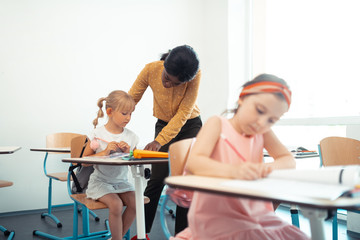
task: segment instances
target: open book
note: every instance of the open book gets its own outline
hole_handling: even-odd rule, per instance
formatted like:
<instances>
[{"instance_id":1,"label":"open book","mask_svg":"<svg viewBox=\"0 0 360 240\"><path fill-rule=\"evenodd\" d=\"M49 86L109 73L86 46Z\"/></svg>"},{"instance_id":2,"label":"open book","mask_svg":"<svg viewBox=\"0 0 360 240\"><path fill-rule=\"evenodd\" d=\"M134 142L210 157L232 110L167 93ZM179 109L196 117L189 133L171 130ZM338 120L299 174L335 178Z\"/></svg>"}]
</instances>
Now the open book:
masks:
<instances>
[{"instance_id":1,"label":"open book","mask_svg":"<svg viewBox=\"0 0 360 240\"><path fill-rule=\"evenodd\" d=\"M253 189L255 188L264 191L269 191L269 193L288 194L304 197L310 197L324 199L333 200L355 189L360 183L360 166L350 165L352 166L339 166L325 167L317 169L302 169L298 170L294 169L276 170L269 174L269 176L265 178L253 181L239 180L231 180L223 183L224 185L246 189Z\"/></svg>"}]
</instances>

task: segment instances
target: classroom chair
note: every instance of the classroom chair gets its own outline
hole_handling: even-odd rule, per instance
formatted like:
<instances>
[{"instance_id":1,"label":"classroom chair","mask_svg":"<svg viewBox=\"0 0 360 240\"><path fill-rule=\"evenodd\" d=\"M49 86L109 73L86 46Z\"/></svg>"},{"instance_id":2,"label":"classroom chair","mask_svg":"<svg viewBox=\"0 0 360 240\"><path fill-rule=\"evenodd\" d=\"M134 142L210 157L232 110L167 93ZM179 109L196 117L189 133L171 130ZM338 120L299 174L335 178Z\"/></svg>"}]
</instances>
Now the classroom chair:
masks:
<instances>
[{"instance_id":1,"label":"classroom chair","mask_svg":"<svg viewBox=\"0 0 360 240\"><path fill-rule=\"evenodd\" d=\"M185 139L174 143L169 146L169 175L175 176L182 175L183 175L184 170L186 161L188 157L191 147L195 138L191 138L189 139ZM170 199L171 198L167 195L166 194L163 198L162 203L160 210L160 217L161 225L163 232L168 240L171 236L167 224L165 216L167 214L165 213L167 204Z\"/></svg>"},{"instance_id":2,"label":"classroom chair","mask_svg":"<svg viewBox=\"0 0 360 240\"><path fill-rule=\"evenodd\" d=\"M82 211L84 211L84 206L86 215L84 216L83 214L83 229L85 225L86 233L90 235L96 235L100 233L89 233L89 229L88 210L93 210L107 208L106 205L98 201L86 198L86 193L72 194L70 185L69 181L71 177L68 177L68 187L70 196L74 201L76 205L82 206ZM86 135L82 135L73 139L71 143L71 157L74 158L83 156L83 153L87 144L90 144ZM73 165L69 167L69 173L75 178L73 171L73 169L77 167ZM129 229L123 238L127 240L130 240L130 231ZM149 203L150 199L144 196L144 202L145 204ZM74 230L73 237L77 236L75 232L75 226L73 232ZM109 229L108 224L108 220L106 220L107 229ZM85 223L84 220L85 216L87 217L87 221ZM77 225L74 217L74 226ZM109 235L106 233L101 233L105 236ZM85 237L80 239L89 239ZM73 206L76 207L78 206ZM111 237L111 232L110 235Z\"/></svg>"},{"instance_id":3,"label":"classroom chair","mask_svg":"<svg viewBox=\"0 0 360 240\"><path fill-rule=\"evenodd\" d=\"M70 197L74 202L74 214L73 231L73 235L74 239L79 237L77 231L78 227L78 223L77 214L75 214L75 210L79 211L79 206L81 209L83 220L83 238L80 239L87 239L87 237L97 236L98 238L103 237L111 237L111 233L109 229L108 220L105 220L106 230L98 232L90 233L89 220L89 213L96 214L91 210L104 209L108 207L101 202L87 198L85 193L79 193L73 194L71 190L72 189L70 183L71 178L72 177L68 176L68 188ZM89 143L88 139L86 135L82 135L72 139L71 144L71 157L74 158L83 156L83 153L86 147ZM73 181L75 176L73 170L78 166L70 165L69 171L69 175L73 175ZM129 233L126 237L127 240L129 240L130 236Z\"/></svg>"},{"instance_id":4,"label":"classroom chair","mask_svg":"<svg viewBox=\"0 0 360 240\"><path fill-rule=\"evenodd\" d=\"M101 202L87 198L85 193L81 193L73 194L71 185L72 177L70 176L75 176L73 171L78 166L71 164L68 171L67 180L68 193L70 197L74 202L73 225L73 236L64 239L107 239L111 237L111 233L109 227L108 221L106 218L105 222L106 230L95 232L90 232L89 219L89 214L91 210L102 209L107 208L107 206ZM89 142L86 135L81 135L76 137L71 140L71 157L75 158L78 157L82 157L84 151L86 146ZM83 234L79 235L78 230L78 210L81 206L82 218L82 233ZM38 231L34 231L34 235L39 235L51 239L58 239L51 235ZM127 240L130 240L130 229L123 238ZM144 202L145 204L149 202L149 198L144 196Z\"/></svg>"},{"instance_id":5,"label":"classroom chair","mask_svg":"<svg viewBox=\"0 0 360 240\"><path fill-rule=\"evenodd\" d=\"M15 234L15 232L14 231L10 231L4 227L5 226L0 225L0 231L2 231L7 238L7 240L12 240ZM0 180L0 188L12 186L13 184L13 182L2 180Z\"/></svg>"},{"instance_id":6,"label":"classroom chair","mask_svg":"<svg viewBox=\"0 0 360 240\"><path fill-rule=\"evenodd\" d=\"M52 205L52 181L55 180L63 182L67 181L67 172L63 172L49 173L47 171L47 162L49 154L58 154L56 153L52 153L46 152L43 165L44 173L48 177L49 181L48 190L48 209L47 213L42 213L41 218L49 217L56 223L58 228L62 227L62 224L56 216L52 212L52 207L66 206L70 204ZM56 133L47 135L46 140L46 148L70 148L71 140L73 138L81 135L74 133Z\"/></svg>"},{"instance_id":7,"label":"classroom chair","mask_svg":"<svg viewBox=\"0 0 360 240\"><path fill-rule=\"evenodd\" d=\"M167 198L166 192L167 188L167 186L165 186L163 191L160 197L158 205L160 208L161 209L164 204L164 206L165 210L170 214L172 218L175 218L176 216L173 209L167 204L168 199Z\"/></svg>"},{"instance_id":8,"label":"classroom chair","mask_svg":"<svg viewBox=\"0 0 360 240\"><path fill-rule=\"evenodd\" d=\"M73 235L63 239L108 239L112 236L109 228L108 219L105 220L105 225L106 229L102 231L94 232L90 232L90 228L89 217L90 210L103 209L107 208L107 206L101 202L93 200L86 198L86 193L76 194L72 193L71 183L73 179L72 177L74 169L78 167L71 164L68 173L66 173L67 187L70 198L74 201L73 214ZM71 157L81 157L85 149L87 143L87 139L86 135L80 135L79 135L71 139L71 143L69 145L71 148ZM49 239L59 239L58 237L42 232L35 230L32 235L40 236ZM81 209L82 217L82 234L79 234L78 230L79 226L78 219L79 209ZM126 239L129 240L129 235Z\"/></svg>"},{"instance_id":9,"label":"classroom chair","mask_svg":"<svg viewBox=\"0 0 360 240\"><path fill-rule=\"evenodd\" d=\"M93 172L93 166L85 167L78 165L80 166L74 166L70 167L72 168L71 174L73 182L71 191L73 194L80 193L85 193L87 187L87 183L92 172ZM77 158L82 156L86 146L88 143L88 139L86 135L80 135L82 136L75 137L71 142L71 157L73 158ZM93 217L95 221L100 221L100 219L94 211L90 210L89 212L92 217ZM77 212L81 213L81 208L79 208ZM77 173L73 171L77 168L78 168ZM82 171L78 173L79 169ZM81 176L78 175L80 174Z\"/></svg>"},{"instance_id":10,"label":"classroom chair","mask_svg":"<svg viewBox=\"0 0 360 240\"><path fill-rule=\"evenodd\" d=\"M345 137L326 137L321 140L319 146L319 150L321 165L325 166L349 165L360 164L360 141L353 139ZM332 225L333 229L333 240L338 240L337 211L334 212ZM347 210L349 211L360 212L356 210Z\"/></svg>"}]
</instances>

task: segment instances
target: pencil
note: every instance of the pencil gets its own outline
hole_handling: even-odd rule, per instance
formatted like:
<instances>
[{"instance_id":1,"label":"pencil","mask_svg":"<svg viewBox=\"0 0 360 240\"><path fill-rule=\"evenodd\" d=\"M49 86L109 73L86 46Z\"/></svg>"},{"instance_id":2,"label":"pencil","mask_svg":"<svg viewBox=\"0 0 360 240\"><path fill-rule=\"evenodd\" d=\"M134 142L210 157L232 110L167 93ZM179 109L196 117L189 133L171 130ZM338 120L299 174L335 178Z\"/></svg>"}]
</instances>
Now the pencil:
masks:
<instances>
[{"instance_id":1,"label":"pencil","mask_svg":"<svg viewBox=\"0 0 360 240\"><path fill-rule=\"evenodd\" d=\"M107 141L101 138L95 137L95 139L97 139L107 143L109 143L109 141Z\"/></svg>"}]
</instances>

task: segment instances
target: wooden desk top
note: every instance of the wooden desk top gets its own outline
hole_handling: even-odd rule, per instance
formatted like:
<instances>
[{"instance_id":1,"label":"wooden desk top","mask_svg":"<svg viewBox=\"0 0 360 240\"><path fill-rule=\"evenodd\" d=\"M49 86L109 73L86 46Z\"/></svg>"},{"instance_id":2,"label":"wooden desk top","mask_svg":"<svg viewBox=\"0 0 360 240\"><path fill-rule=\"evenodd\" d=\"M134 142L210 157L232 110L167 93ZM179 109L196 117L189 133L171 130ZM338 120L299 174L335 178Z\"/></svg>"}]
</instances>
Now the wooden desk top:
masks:
<instances>
[{"instance_id":1,"label":"wooden desk top","mask_svg":"<svg viewBox=\"0 0 360 240\"><path fill-rule=\"evenodd\" d=\"M21 147L15 146L1 146L0 149L0 154L11 154L20 149L21 149Z\"/></svg>"},{"instance_id":2,"label":"wooden desk top","mask_svg":"<svg viewBox=\"0 0 360 240\"><path fill-rule=\"evenodd\" d=\"M192 190L201 191L217 194L221 194L236 197L244 197L263 200L275 200L283 202L322 209L335 209L339 208L346 209L352 209L360 207L360 198L349 198L341 197L334 200L330 200L306 197L294 196L287 194L274 194L269 191L265 192L257 189L244 189L223 184L223 183L232 180L230 179L189 175L185 176L173 176L165 178L165 183L171 187L175 187Z\"/></svg>"},{"instance_id":3,"label":"wooden desk top","mask_svg":"<svg viewBox=\"0 0 360 240\"><path fill-rule=\"evenodd\" d=\"M165 158L147 158L132 160L124 160L116 158L96 157L85 157L83 158L66 158L62 159L63 162L76 163L94 164L109 165L139 165L150 164L167 163L169 159Z\"/></svg>"},{"instance_id":4,"label":"wooden desk top","mask_svg":"<svg viewBox=\"0 0 360 240\"><path fill-rule=\"evenodd\" d=\"M69 153L71 152L70 148L31 148L30 151L48 152L55 153Z\"/></svg>"}]
</instances>

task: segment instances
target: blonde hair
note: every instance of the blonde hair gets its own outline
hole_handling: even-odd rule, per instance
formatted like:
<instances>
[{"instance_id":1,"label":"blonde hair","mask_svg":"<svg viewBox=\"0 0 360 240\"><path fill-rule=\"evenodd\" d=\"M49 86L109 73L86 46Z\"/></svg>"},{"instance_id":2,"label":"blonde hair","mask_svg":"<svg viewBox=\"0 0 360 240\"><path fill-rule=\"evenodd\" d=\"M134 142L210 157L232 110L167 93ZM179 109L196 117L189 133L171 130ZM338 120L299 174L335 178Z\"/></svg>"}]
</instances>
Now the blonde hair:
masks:
<instances>
[{"instance_id":1,"label":"blonde hair","mask_svg":"<svg viewBox=\"0 0 360 240\"><path fill-rule=\"evenodd\" d=\"M111 108L115 111L120 111L133 112L135 108L135 102L131 96L127 93L123 91L119 90L115 90L110 93L107 97L103 97L98 100L97 105L99 108L97 115L97 117L92 121L95 129L98 123L98 119L104 117L104 113L102 109L103 108L103 104L104 100L106 102L105 107L105 109Z\"/></svg>"}]
</instances>

